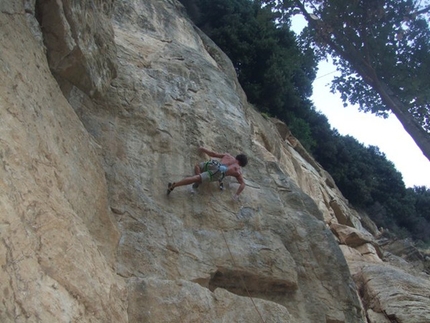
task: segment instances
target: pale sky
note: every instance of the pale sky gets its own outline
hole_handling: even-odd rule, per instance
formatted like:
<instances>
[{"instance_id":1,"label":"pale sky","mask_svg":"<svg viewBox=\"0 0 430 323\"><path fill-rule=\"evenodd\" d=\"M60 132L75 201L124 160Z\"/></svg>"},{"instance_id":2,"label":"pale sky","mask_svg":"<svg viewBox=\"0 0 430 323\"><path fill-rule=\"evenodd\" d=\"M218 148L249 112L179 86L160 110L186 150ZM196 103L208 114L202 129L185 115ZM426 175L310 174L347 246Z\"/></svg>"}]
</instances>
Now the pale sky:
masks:
<instances>
[{"instance_id":1,"label":"pale sky","mask_svg":"<svg viewBox=\"0 0 430 323\"><path fill-rule=\"evenodd\" d=\"M338 93L330 93L330 85L332 78L337 74L333 73L336 69L330 62L321 62L319 66L317 77L313 84L313 94L312 99L317 110L324 114L327 117L332 128L336 128L341 135L350 135L365 145L377 146L395 166L398 171L402 174L406 187L421 186L426 186L430 189L430 161L425 157L395 116L391 115L387 120L369 113L359 112L357 107L349 105L345 109ZM293 24L293 30L300 32L304 25L304 18L301 16L296 16L295 20Z\"/></svg>"},{"instance_id":2,"label":"pale sky","mask_svg":"<svg viewBox=\"0 0 430 323\"><path fill-rule=\"evenodd\" d=\"M335 71L335 67L331 63L325 62L320 62L317 78L313 85L313 94L312 99L317 110L321 112L328 118L330 125L338 130L341 135L350 135L365 145L377 146L395 166L398 171L402 174L406 187L419 186L426 186L430 189L430 161L425 157L395 116L391 115L387 120L369 113L359 112L357 107L349 105L345 109L338 93L330 93L330 88L329 84L335 74L326 74Z\"/></svg>"}]
</instances>

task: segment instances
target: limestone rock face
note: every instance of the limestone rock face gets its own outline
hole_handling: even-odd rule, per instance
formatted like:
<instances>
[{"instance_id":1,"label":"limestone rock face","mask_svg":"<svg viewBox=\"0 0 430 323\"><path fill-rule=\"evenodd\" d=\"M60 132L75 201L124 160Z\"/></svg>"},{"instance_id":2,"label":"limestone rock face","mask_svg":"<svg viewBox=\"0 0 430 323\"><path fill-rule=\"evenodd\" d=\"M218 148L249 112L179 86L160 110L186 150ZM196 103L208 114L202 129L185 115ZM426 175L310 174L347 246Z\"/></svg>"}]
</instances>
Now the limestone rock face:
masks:
<instances>
[{"instance_id":1,"label":"limestone rock face","mask_svg":"<svg viewBox=\"0 0 430 323\"><path fill-rule=\"evenodd\" d=\"M1 236L0 251L0 300L0 322L110 322L127 322L124 302L126 295L125 283L115 272L116 247L120 237L116 222L109 207L107 186L99 153L99 146L89 134L62 94L49 69L44 50L32 32L24 15L24 8L16 8L16 12L0 12L0 19L0 232Z\"/></svg>"},{"instance_id":2,"label":"limestone rock face","mask_svg":"<svg viewBox=\"0 0 430 323\"><path fill-rule=\"evenodd\" d=\"M332 235L323 222L323 216L314 201L297 187L287 170L298 168L304 175L292 174L305 177L308 170L295 162L292 154L297 154L280 137L274 125L264 119L244 102L242 93L236 91L237 81L224 72L226 57L209 40L200 38L188 20L177 14L181 9L177 2L125 2L118 2L115 32L119 63L118 75L105 99L94 102L77 90L68 97L88 130L102 147L112 209L116 214L121 232L121 239L118 249L118 273L125 278L156 279L172 281L179 279L197 283L204 289L213 291L222 288L241 297L264 299L280 305L293 317L303 322L325 322L327 318L353 322L363 321L359 302L345 261ZM192 173L193 164L208 158L197 153L200 145L233 153L245 152L250 158L250 166L245 169L247 188L238 204L230 198L237 188L236 182L226 181L226 191L220 192L216 185L201 185L196 196L191 196L187 188L178 188L167 199L165 192L167 183ZM150 294L154 299L163 298L163 288L154 288ZM147 322L159 322L153 310L146 317ZM284 166L277 161L282 158L286 161Z\"/></svg>"},{"instance_id":3,"label":"limestone rock face","mask_svg":"<svg viewBox=\"0 0 430 323\"><path fill-rule=\"evenodd\" d=\"M430 316L429 311L430 305L430 301L428 293L430 289L430 283L428 279L424 279L410 275L401 270L395 268L391 266L377 265L365 265L358 276L357 280L363 291L365 297L363 297L366 307L376 313L383 313L390 322L396 322L405 323L409 322L422 323L429 322ZM369 321L372 323L378 322L378 319Z\"/></svg>"},{"instance_id":4,"label":"limestone rock face","mask_svg":"<svg viewBox=\"0 0 430 323\"><path fill-rule=\"evenodd\" d=\"M312 158L286 128L276 120L266 120L248 104L229 60L213 43L190 23L181 4L174 0L118 0L106 8L98 1L28 1L23 4L7 0L0 3L0 231L1 235L0 252L0 322L199 322L373 323L394 317L400 321L408 313L418 321L428 315L426 299L419 298L417 311L412 305L405 312L395 297L381 298L383 265L373 241L361 226L360 215L349 207L330 176ZM247 186L238 203L231 198L239 186L234 180L226 179L224 192L212 183L201 185L193 196L187 187L179 187L166 197L167 183L192 174L194 164L209 158L197 152L200 145L219 152L246 153L250 160L243 173ZM401 279L405 296L417 291L415 282L400 275L400 270L390 269L392 279ZM368 281L375 275L375 285Z\"/></svg>"},{"instance_id":5,"label":"limestone rock face","mask_svg":"<svg viewBox=\"0 0 430 323\"><path fill-rule=\"evenodd\" d=\"M207 322L264 322L287 322L291 323L300 322L290 316L286 308L276 303L258 299L252 299L248 297L238 297L221 288L211 292L197 284L182 280L173 281L150 278L151 279L130 279L129 300L130 305L129 312L133 322L188 322L192 323Z\"/></svg>"},{"instance_id":6,"label":"limestone rock face","mask_svg":"<svg viewBox=\"0 0 430 323\"><path fill-rule=\"evenodd\" d=\"M44 43L47 48L48 60L51 70L59 81L61 86L65 87L70 83L89 95L98 95L104 92L116 74L116 51L112 26L110 21L114 5L113 1L102 1L38 0L35 10L36 15L44 35Z\"/></svg>"}]
</instances>

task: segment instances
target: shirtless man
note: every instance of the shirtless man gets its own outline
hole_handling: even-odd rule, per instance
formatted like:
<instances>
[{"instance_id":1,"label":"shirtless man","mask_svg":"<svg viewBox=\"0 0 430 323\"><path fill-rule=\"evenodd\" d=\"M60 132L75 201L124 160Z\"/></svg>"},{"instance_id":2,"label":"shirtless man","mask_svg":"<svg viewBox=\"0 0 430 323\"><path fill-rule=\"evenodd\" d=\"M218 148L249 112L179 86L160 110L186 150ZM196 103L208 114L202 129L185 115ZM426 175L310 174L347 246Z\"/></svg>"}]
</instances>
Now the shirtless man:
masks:
<instances>
[{"instance_id":1,"label":"shirtless man","mask_svg":"<svg viewBox=\"0 0 430 323\"><path fill-rule=\"evenodd\" d=\"M205 182L220 181L220 189L222 186L222 179L226 176L232 176L236 178L240 185L233 197L236 201L245 187L245 183L242 175L242 171L241 167L245 167L248 161L246 155L240 154L235 157L227 153L219 153L211 151L203 147L199 147L199 150L207 154L208 156L222 159L219 161L215 160L211 160L197 164L194 169L195 171L195 175L183 179L178 182L168 184L167 194L169 195L174 188L181 186L192 184L195 189L199 184Z\"/></svg>"}]
</instances>

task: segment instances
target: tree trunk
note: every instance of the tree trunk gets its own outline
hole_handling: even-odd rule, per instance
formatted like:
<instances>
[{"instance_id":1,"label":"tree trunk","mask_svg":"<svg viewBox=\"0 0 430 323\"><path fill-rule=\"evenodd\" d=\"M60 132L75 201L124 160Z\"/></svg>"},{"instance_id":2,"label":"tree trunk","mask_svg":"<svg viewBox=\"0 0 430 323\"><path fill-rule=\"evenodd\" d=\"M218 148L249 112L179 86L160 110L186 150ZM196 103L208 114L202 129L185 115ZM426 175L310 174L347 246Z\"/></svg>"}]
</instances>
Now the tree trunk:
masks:
<instances>
[{"instance_id":1,"label":"tree trunk","mask_svg":"<svg viewBox=\"0 0 430 323\"><path fill-rule=\"evenodd\" d=\"M327 35L321 34L322 37L335 53L344 59L349 62L366 83L370 85L379 95L384 103L397 118L407 132L421 150L425 157L430 161L430 136L413 117L408 111L408 107L399 100L387 84L381 82L371 65L348 41L344 42L345 49L339 46ZM315 28L319 33L319 21L311 17L300 0L295 0L296 5L299 7L309 24ZM430 6L425 9L426 10L430 9Z\"/></svg>"},{"instance_id":2,"label":"tree trunk","mask_svg":"<svg viewBox=\"0 0 430 323\"><path fill-rule=\"evenodd\" d=\"M427 158L430 162L430 136L420 125L413 117L409 112L407 107L390 92L392 92L387 85L377 81L377 86L373 88L378 92L383 102L389 107L391 111L397 118L411 137Z\"/></svg>"}]
</instances>

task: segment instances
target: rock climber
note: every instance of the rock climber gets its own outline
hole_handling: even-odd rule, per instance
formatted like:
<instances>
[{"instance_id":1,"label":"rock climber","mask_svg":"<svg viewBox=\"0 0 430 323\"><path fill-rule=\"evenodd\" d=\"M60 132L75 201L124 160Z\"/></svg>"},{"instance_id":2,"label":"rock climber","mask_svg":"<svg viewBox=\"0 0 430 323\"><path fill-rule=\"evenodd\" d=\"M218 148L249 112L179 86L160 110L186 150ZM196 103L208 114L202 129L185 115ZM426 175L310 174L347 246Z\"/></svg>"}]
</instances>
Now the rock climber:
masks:
<instances>
[{"instance_id":1,"label":"rock climber","mask_svg":"<svg viewBox=\"0 0 430 323\"><path fill-rule=\"evenodd\" d=\"M196 164L194 170L196 174L194 176L186 177L178 182L168 183L167 195L169 195L175 187L193 184L193 189L196 189L201 183L219 181L220 189L223 189L223 185L222 180L227 176L232 176L236 178L240 185L233 197L234 200L238 200L239 196L246 186L243 177L241 167L245 167L249 161L245 154L240 154L235 157L227 153L217 153L203 147L199 147L200 151L205 153L212 158L219 158L220 161L212 159L208 161Z\"/></svg>"}]
</instances>

